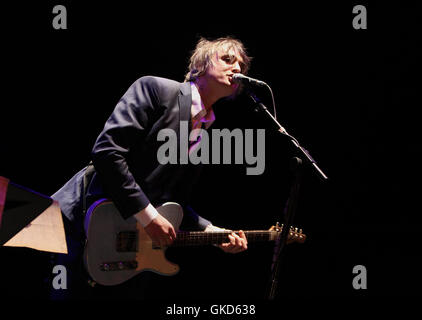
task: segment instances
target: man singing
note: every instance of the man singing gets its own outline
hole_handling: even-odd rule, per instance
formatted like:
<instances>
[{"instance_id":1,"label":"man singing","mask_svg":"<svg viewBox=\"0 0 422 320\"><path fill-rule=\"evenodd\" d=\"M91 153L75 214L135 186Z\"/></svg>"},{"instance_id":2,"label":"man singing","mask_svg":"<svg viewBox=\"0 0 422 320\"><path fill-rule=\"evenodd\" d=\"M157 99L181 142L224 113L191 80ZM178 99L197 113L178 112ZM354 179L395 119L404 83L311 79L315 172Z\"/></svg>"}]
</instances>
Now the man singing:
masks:
<instances>
[{"instance_id":1,"label":"man singing","mask_svg":"<svg viewBox=\"0 0 422 320\"><path fill-rule=\"evenodd\" d=\"M243 45L239 40L229 37L212 40L200 39L191 57L188 72L183 83L158 77L146 76L135 81L119 101L96 141L92 151L92 163L79 172L51 197L59 202L65 221L69 252L68 257L58 257L62 264L67 264L70 282L77 277L71 266L79 266L83 249L84 235L83 225L84 213L94 201L100 198L110 198L124 219L134 216L152 240L161 246L168 246L175 240L176 234L173 225L157 212L156 207L166 202L171 201L181 204L184 210L184 219L180 228L187 230L213 231L221 229L199 215L189 206L189 196L201 170L201 165L185 164L161 164L157 159L157 151L163 142L156 139L159 131L166 128L179 132L180 126L183 121L188 122L189 132L196 129L208 130L216 118L212 107L219 99L235 95L240 86L231 79L235 73L247 73L250 61ZM226 252L235 253L247 250L247 241L243 231L236 235L233 231L226 242L218 246ZM177 142L179 151L191 153L200 141L199 136L188 145L188 150L181 150L180 138Z\"/></svg>"}]
</instances>

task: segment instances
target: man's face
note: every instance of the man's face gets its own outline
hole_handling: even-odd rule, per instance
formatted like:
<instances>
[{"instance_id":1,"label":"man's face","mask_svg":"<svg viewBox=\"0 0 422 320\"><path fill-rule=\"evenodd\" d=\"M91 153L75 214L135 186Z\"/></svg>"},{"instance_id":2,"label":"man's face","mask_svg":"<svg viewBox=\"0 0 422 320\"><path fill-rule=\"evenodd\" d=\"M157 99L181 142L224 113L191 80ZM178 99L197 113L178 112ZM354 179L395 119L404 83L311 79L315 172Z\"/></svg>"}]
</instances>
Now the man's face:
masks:
<instances>
[{"instance_id":1,"label":"man's face","mask_svg":"<svg viewBox=\"0 0 422 320\"><path fill-rule=\"evenodd\" d=\"M239 53L233 49L228 50L222 47L214 56L212 60L212 65L206 70L205 76L209 82L213 87L222 97L232 95L238 88L239 84L232 81L232 76L236 73L241 73L244 68L244 63Z\"/></svg>"}]
</instances>

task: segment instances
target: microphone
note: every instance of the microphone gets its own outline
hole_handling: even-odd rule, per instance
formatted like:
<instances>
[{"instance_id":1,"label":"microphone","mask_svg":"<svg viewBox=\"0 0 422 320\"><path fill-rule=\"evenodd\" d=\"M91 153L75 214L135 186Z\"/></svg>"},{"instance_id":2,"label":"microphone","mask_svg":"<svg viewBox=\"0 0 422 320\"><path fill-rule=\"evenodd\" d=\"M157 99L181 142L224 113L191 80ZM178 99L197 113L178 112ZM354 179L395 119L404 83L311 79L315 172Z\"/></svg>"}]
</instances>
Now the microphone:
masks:
<instances>
[{"instance_id":1,"label":"microphone","mask_svg":"<svg viewBox=\"0 0 422 320\"><path fill-rule=\"evenodd\" d=\"M234 82L243 83L249 85L264 86L268 85L265 82L249 77L239 73L235 73L232 77L232 79Z\"/></svg>"}]
</instances>

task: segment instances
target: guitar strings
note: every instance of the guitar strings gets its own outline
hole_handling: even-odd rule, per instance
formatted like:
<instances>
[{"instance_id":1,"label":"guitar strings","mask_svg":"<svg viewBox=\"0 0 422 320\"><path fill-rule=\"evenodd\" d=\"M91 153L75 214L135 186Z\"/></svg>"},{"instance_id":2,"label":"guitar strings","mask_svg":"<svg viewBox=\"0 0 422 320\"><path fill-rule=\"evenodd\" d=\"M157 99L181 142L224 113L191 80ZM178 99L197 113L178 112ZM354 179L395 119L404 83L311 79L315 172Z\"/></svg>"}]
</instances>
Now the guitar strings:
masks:
<instances>
[{"instance_id":1,"label":"guitar strings","mask_svg":"<svg viewBox=\"0 0 422 320\"><path fill-rule=\"evenodd\" d=\"M222 231L204 232L198 231L200 232L178 232L175 241L179 243L194 242L198 243L202 241L203 242L223 241L227 239L228 235L232 232ZM270 239L271 235L277 233L277 231L267 230L251 230L245 232L246 237L251 240L266 240ZM118 244L120 245L125 242L129 242L138 238L137 232L122 232L118 234Z\"/></svg>"}]
</instances>

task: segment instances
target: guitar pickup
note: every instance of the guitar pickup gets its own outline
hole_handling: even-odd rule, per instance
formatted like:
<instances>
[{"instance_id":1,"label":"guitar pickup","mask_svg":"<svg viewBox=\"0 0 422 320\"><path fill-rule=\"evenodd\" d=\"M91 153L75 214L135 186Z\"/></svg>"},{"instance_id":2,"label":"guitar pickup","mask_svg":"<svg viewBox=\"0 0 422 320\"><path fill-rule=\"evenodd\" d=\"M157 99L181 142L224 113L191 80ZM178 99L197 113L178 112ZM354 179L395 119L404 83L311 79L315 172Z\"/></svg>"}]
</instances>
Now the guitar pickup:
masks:
<instances>
[{"instance_id":1,"label":"guitar pickup","mask_svg":"<svg viewBox=\"0 0 422 320\"><path fill-rule=\"evenodd\" d=\"M124 261L110 262L102 263L100 266L100 270L105 272L112 271L114 271L133 270L137 268L138 264L136 260L131 260L133 261Z\"/></svg>"},{"instance_id":2,"label":"guitar pickup","mask_svg":"<svg viewBox=\"0 0 422 320\"><path fill-rule=\"evenodd\" d=\"M119 252L137 252L138 250L138 236L136 232L124 231L123 232L119 232L116 237L116 251Z\"/></svg>"}]
</instances>

